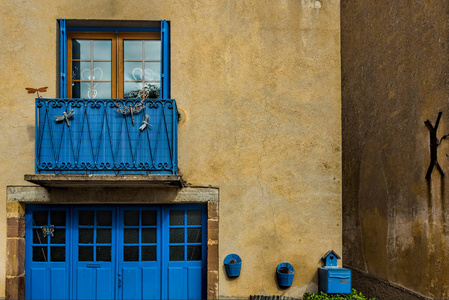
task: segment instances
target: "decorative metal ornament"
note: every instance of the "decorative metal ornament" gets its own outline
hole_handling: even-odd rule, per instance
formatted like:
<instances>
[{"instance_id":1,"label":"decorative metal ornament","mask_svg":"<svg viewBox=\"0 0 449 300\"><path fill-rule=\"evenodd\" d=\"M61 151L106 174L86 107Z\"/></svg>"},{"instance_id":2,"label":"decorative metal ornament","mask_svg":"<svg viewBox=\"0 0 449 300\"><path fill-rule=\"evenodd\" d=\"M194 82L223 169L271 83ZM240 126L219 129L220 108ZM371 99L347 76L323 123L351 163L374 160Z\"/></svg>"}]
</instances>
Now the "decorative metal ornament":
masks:
<instances>
[{"instance_id":1,"label":"decorative metal ornament","mask_svg":"<svg viewBox=\"0 0 449 300\"><path fill-rule=\"evenodd\" d=\"M37 97L39 98L43 98L39 95L39 92L46 92L48 87L42 87L40 88L25 88L28 92L28 94L32 94L37 93Z\"/></svg>"},{"instance_id":2,"label":"decorative metal ornament","mask_svg":"<svg viewBox=\"0 0 449 300\"><path fill-rule=\"evenodd\" d=\"M48 236L54 237L54 225L48 225L50 226L44 225L46 226L41 226L42 231L43 235L43 237L47 237Z\"/></svg>"},{"instance_id":3,"label":"decorative metal ornament","mask_svg":"<svg viewBox=\"0 0 449 300\"><path fill-rule=\"evenodd\" d=\"M148 126L152 127L152 125L148 123L149 121L149 115L145 115L145 119L143 120L143 124L141 125L139 129L142 131L145 130L146 127Z\"/></svg>"},{"instance_id":4,"label":"decorative metal ornament","mask_svg":"<svg viewBox=\"0 0 449 300\"><path fill-rule=\"evenodd\" d=\"M64 121L66 122L68 127L70 127L69 119L72 118L75 113L74 114L73 108L69 113L63 112L63 115L59 115L55 116L55 121L58 122Z\"/></svg>"},{"instance_id":5,"label":"decorative metal ornament","mask_svg":"<svg viewBox=\"0 0 449 300\"><path fill-rule=\"evenodd\" d=\"M135 114L137 114L142 111L145 107L143 104L145 100L146 99L142 99L138 104L137 102L134 106L131 104L129 104L129 107L125 106L126 105L122 106L117 103L116 102L116 107L118 107L117 112L119 112L123 114L124 116L129 115L131 116L132 121L132 125L135 126L135 124L133 116Z\"/></svg>"},{"instance_id":6,"label":"decorative metal ornament","mask_svg":"<svg viewBox=\"0 0 449 300\"><path fill-rule=\"evenodd\" d=\"M442 169L438 161L438 159L437 150L442 141L448 137L449 137L449 134L445 135L440 139L438 139L437 134L437 132L442 113L443 112L439 112L436 122L435 126L434 127L428 119L424 122L427 127L429 131L430 143L430 164L427 171L425 178L429 181L431 179L431 175L434 168L436 166L442 178L445 174Z\"/></svg>"}]
</instances>

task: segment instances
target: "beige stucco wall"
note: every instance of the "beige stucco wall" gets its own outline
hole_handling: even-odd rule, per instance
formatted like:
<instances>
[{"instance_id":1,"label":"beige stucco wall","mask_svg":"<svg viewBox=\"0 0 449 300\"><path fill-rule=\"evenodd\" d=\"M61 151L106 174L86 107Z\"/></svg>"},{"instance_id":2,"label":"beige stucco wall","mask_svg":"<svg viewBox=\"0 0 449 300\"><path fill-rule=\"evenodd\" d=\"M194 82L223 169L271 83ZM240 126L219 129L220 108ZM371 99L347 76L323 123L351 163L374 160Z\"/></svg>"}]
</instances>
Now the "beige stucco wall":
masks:
<instances>
[{"instance_id":1,"label":"beige stucco wall","mask_svg":"<svg viewBox=\"0 0 449 300\"><path fill-rule=\"evenodd\" d=\"M223 266L220 270L220 295L246 297L251 294L281 294L300 296L307 290L316 290L317 274L321 256L330 248L341 254L342 223L341 216L340 37L339 0L205 1L113 1L1 1L0 80L1 84L0 129L2 144L0 152L0 195L6 195L6 185L24 185L23 176L34 172L34 98L26 94L25 87L49 86L46 97L55 97L57 89L57 19L104 19L153 20L166 19L171 21L171 45L172 95L185 115L179 126L179 164L184 180L195 186L214 186L220 188L220 263L228 253L238 253L243 259L242 275L237 280L227 280ZM293 263L296 272L292 288L285 290L278 289L275 279L275 267L282 261ZM4 268L6 200L0 202L0 276L0 297L4 294Z\"/></svg>"}]
</instances>

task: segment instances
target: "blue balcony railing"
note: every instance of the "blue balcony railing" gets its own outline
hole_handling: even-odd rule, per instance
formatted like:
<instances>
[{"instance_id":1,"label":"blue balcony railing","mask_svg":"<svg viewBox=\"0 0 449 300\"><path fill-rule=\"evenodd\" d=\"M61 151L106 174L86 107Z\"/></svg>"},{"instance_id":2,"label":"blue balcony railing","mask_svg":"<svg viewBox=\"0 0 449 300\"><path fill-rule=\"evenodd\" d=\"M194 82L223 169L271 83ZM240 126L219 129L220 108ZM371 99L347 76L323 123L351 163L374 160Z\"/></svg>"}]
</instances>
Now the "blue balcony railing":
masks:
<instances>
[{"instance_id":1,"label":"blue balcony railing","mask_svg":"<svg viewBox=\"0 0 449 300\"><path fill-rule=\"evenodd\" d=\"M36 143L35 147L36 173L43 174L177 174L177 121L178 115L175 100L169 99L144 100L134 99L52 99L36 98ZM141 127L146 119L149 125Z\"/></svg>"}]
</instances>

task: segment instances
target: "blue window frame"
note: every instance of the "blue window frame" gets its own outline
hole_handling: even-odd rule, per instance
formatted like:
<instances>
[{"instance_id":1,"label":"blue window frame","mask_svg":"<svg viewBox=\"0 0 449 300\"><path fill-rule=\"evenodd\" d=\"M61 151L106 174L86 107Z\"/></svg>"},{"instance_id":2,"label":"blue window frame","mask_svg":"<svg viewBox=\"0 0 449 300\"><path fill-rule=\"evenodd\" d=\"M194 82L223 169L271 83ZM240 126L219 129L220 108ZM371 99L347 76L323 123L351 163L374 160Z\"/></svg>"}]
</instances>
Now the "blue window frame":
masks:
<instances>
[{"instance_id":1,"label":"blue window frame","mask_svg":"<svg viewBox=\"0 0 449 300\"><path fill-rule=\"evenodd\" d=\"M70 22L70 20L60 19L59 21L60 33L60 58L59 62L60 68L60 98L67 98L68 93L67 86L69 76L68 75L68 47L67 37L69 32L109 32L118 34L121 32L160 32L160 41L161 47L160 51L161 55L160 60L160 81L161 87L160 94L160 98L165 99L170 99L170 30L169 24L166 20L162 20L155 28L155 22L153 22L147 27L138 27L126 26L124 27L110 26L111 23L107 24L109 26L89 26L90 22L87 26L80 26L80 21L74 22Z\"/></svg>"}]
</instances>

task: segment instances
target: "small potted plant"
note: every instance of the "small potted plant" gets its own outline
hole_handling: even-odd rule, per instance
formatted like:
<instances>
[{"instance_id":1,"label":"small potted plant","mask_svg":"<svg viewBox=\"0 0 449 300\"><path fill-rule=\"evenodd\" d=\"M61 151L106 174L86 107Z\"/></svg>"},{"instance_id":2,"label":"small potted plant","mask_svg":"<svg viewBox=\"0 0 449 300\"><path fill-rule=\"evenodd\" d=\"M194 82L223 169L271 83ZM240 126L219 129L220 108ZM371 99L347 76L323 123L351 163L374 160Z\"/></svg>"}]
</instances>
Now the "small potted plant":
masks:
<instances>
[{"instance_id":1,"label":"small potted plant","mask_svg":"<svg viewBox=\"0 0 449 300\"><path fill-rule=\"evenodd\" d=\"M277 272L277 278L279 286L284 288L289 287L292 285L294 274L294 270L293 266L289 263L285 262L283 262L278 265L276 270Z\"/></svg>"},{"instance_id":2,"label":"small potted plant","mask_svg":"<svg viewBox=\"0 0 449 300\"><path fill-rule=\"evenodd\" d=\"M242 261L240 257L236 254L231 254L227 255L224 261L224 263L226 271L228 277L238 277L240 274L241 267Z\"/></svg>"}]
</instances>

